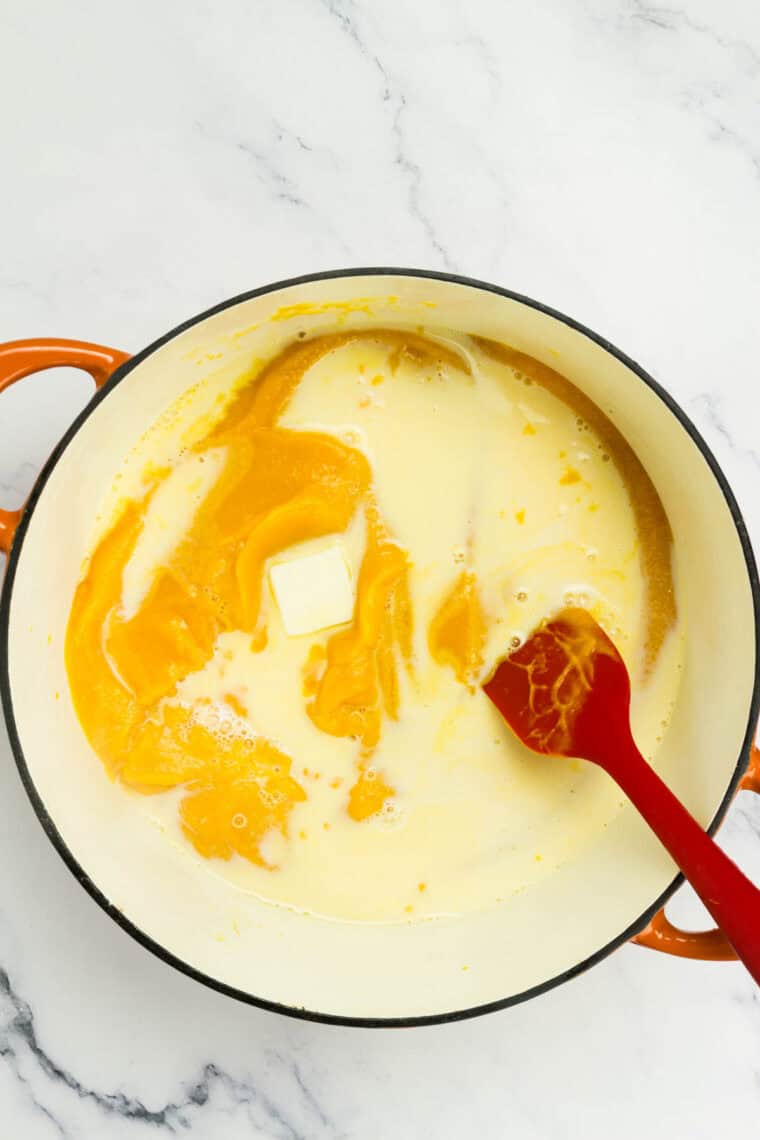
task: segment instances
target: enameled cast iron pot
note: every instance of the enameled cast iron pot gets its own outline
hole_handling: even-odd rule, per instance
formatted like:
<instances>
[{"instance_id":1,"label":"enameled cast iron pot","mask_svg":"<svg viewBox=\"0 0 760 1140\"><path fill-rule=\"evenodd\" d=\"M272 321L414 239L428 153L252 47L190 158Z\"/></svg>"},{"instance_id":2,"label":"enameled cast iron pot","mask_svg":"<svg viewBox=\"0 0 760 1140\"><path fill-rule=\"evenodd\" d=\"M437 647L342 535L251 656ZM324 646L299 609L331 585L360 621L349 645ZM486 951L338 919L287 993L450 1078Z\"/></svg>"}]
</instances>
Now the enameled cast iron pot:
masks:
<instances>
[{"instance_id":1,"label":"enameled cast iron pot","mask_svg":"<svg viewBox=\"0 0 760 1140\"><path fill-rule=\"evenodd\" d=\"M255 902L200 866L198 857L168 845L130 796L109 781L79 728L68 693L62 648L67 615L97 507L120 462L151 422L187 388L221 367L234 376L297 335L370 323L447 326L509 343L560 370L592 397L620 428L643 460L660 494L672 524L678 601L688 640L678 703L658 758L658 769L703 825L715 831L739 785L760 791L760 766L752 742L760 695L759 637L760 589L746 529L726 479L704 441L674 400L635 363L587 328L535 302L491 285L449 275L394 269L370 269L318 274L268 286L219 305L179 326L135 356L84 343L60 340L22 341L0 346L0 390L31 372L67 364L90 372L99 391L48 460L23 511L0 511L0 549L8 554L0 611L0 686L5 717L20 775L45 831L74 875L108 914L145 947L197 980L246 1001L299 1016L362 1025L411 1025L466 1017L524 1000L576 975L628 940L691 957L733 958L720 933L681 933L666 920L661 908L681 881L667 855L629 807L575 858L496 911L450 920L393 926L332 923Z\"/></svg>"}]
</instances>

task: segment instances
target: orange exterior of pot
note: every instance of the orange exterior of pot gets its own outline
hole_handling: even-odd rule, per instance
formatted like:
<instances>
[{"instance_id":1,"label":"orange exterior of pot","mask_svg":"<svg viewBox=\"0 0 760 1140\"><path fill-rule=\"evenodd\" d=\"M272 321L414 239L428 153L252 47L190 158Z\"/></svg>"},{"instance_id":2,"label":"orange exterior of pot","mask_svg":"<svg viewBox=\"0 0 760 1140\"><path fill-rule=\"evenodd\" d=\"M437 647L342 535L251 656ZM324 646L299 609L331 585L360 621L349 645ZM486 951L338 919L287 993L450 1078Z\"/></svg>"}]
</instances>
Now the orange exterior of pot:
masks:
<instances>
[{"instance_id":1,"label":"orange exterior of pot","mask_svg":"<svg viewBox=\"0 0 760 1140\"><path fill-rule=\"evenodd\" d=\"M22 378L45 369L60 367L72 367L82 369L91 375L97 388L102 387L117 368L129 359L129 355L114 349L85 342L54 338L39 338L9 342L0 346L0 392ZM8 554L22 514L21 510L0 510L0 553Z\"/></svg>"}]
</instances>

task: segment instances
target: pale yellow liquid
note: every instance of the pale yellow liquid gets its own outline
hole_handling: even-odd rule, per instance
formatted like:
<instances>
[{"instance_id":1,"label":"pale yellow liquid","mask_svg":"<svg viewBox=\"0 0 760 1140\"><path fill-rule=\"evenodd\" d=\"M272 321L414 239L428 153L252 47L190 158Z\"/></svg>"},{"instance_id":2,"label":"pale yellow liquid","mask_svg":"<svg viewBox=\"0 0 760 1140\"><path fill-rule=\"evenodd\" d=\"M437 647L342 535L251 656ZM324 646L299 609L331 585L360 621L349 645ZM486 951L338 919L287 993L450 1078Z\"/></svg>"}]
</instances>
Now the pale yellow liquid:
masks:
<instances>
[{"instance_id":1,"label":"pale yellow liquid","mask_svg":"<svg viewBox=\"0 0 760 1140\"><path fill-rule=\"evenodd\" d=\"M644 754L654 758L674 701L679 678L680 634L676 624L647 669L647 600L634 512L619 466L577 411L462 335L431 333L469 359L472 377L444 366L433 372L404 357L390 365L388 348L366 341L344 346L309 368L279 422L283 427L332 433L364 451L372 466L377 504L395 540L408 551L414 624L413 669L401 671L400 719L386 721L371 762L397 792L380 814L358 823L346 813L346 793L355 778L361 745L320 731L305 712L302 670L312 644L326 642L327 633L288 638L266 584L262 611L269 632L266 650L254 654L249 633L221 634L212 660L177 686L180 701L211 700L203 715L209 728L230 735L242 730L264 736L293 759L292 773L308 795L291 810L288 839L274 831L263 849L270 869L241 859L207 860L196 857L179 828L176 791L139 800L170 841L188 849L205 873L218 874L269 902L342 920L387 922L463 913L501 903L591 844L619 811L621 795L605 774L582 762L535 757L516 741L480 689L460 684L451 669L431 659L427 632L441 602L465 566L475 574L488 621L484 672L549 614L569 603L588 607L615 640L635 682L632 715L635 737ZM215 453L200 470L196 458L180 459L147 510L145 525L124 574L122 605L127 614L136 610L157 566L179 541L225 460ZM356 576L365 543L364 516L359 511L342 538ZM132 471L149 458L157 437L149 433L130 463ZM223 700L232 691L250 713L243 724ZM317 549L330 539L319 539L299 549Z\"/></svg>"}]
</instances>

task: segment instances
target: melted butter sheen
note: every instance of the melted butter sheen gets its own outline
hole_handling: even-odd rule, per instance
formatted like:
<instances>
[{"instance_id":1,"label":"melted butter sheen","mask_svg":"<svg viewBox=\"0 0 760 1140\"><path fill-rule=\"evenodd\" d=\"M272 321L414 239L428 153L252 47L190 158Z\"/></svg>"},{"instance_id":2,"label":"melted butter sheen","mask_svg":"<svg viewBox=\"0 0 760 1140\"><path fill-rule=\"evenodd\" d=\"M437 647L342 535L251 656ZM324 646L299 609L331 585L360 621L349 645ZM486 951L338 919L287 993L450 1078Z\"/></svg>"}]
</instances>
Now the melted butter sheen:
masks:
<instances>
[{"instance_id":1,"label":"melted butter sheen","mask_svg":"<svg viewBox=\"0 0 760 1140\"><path fill-rule=\"evenodd\" d=\"M277 901L373 919L405 914L414 908L401 894L408 876L415 911L466 909L476 897L462 867L475 867L483 901L500 891L506 872L497 852L523 848L532 869L535 838L552 812L540 769L532 770L513 844L503 846L503 804L516 796L520 758L477 686L486 666L566 600L561 590L591 591L584 603L616 639L634 674L650 676L676 616L670 560L671 532L657 494L635 455L602 413L565 378L504 346L446 334L446 343L406 331L380 329L329 335L292 344L237 389L224 412L194 447L186 485L201 487L192 506L176 512L182 529L149 542L159 501L161 518L172 516L170 483L182 464L151 471L142 496L127 502L86 563L71 609L66 640L66 662L75 709L91 744L111 776L143 796L181 788L177 824L202 856L229 861L238 854L264 876L281 867ZM335 533L353 539L357 597L351 624L300 640L285 637L264 585L267 560L300 543L317 543ZM337 891L314 870L325 860L367 866L386 855L386 876L375 907L345 873ZM641 729L653 739L672 697L675 672L670 661L648 699ZM586 791L584 819L606 820L614 809L601 783L596 800ZM448 867L452 890L437 893L436 870ZM568 771L553 778L558 788L576 778ZM423 901L415 883L428 882ZM200 462L207 477L193 481ZM589 426L580 435L574 416Z\"/></svg>"}]
</instances>

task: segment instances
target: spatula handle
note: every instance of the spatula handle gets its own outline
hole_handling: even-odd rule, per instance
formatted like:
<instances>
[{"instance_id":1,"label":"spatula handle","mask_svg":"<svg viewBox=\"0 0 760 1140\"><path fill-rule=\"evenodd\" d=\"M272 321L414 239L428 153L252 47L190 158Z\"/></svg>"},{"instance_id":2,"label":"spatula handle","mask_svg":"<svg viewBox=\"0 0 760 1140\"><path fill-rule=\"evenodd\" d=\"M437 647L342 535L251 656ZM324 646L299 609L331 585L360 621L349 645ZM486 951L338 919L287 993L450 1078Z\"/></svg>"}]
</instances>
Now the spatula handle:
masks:
<instances>
[{"instance_id":1,"label":"spatula handle","mask_svg":"<svg viewBox=\"0 0 760 1140\"><path fill-rule=\"evenodd\" d=\"M632 738L624 738L615 744L615 762L606 768L667 849L728 939L756 982L760 985L760 891L739 869L706 833L641 755Z\"/></svg>"}]
</instances>

